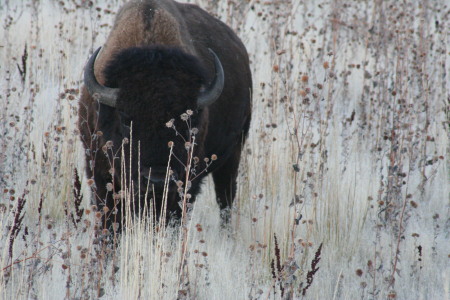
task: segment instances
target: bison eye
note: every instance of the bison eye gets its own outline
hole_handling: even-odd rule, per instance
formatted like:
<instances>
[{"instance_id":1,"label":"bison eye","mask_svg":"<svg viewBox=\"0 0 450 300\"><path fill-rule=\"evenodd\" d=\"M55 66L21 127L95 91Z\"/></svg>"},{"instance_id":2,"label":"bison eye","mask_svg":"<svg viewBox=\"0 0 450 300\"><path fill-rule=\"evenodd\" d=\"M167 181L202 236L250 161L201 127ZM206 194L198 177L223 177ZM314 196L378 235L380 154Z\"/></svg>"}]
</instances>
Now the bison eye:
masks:
<instances>
[{"instance_id":1,"label":"bison eye","mask_svg":"<svg viewBox=\"0 0 450 300\"><path fill-rule=\"evenodd\" d=\"M127 114L123 112L119 111L120 123L129 127L131 123L132 120L130 116Z\"/></svg>"},{"instance_id":2,"label":"bison eye","mask_svg":"<svg viewBox=\"0 0 450 300\"><path fill-rule=\"evenodd\" d=\"M129 137L130 133L131 118L125 113L120 111L119 110L120 125L121 133L123 137Z\"/></svg>"}]
</instances>

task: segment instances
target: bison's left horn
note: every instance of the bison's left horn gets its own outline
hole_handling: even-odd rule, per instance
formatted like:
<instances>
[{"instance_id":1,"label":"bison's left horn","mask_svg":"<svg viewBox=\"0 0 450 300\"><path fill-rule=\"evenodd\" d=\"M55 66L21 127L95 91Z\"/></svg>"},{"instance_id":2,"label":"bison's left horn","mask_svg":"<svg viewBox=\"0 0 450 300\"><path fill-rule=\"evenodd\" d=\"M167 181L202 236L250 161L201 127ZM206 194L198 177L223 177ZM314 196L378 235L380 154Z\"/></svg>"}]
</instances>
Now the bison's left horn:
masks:
<instances>
[{"instance_id":1,"label":"bison's left horn","mask_svg":"<svg viewBox=\"0 0 450 300\"><path fill-rule=\"evenodd\" d=\"M214 59L215 69L215 77L213 81L210 86L206 88L206 90L201 92L197 100L198 109L204 108L210 105L216 101L220 96L222 92L224 85L224 73L221 62L217 56L214 51L208 48L209 52L213 55Z\"/></svg>"},{"instance_id":2,"label":"bison's left horn","mask_svg":"<svg viewBox=\"0 0 450 300\"><path fill-rule=\"evenodd\" d=\"M97 56L101 48L100 46L93 54L85 67L84 76L84 83L89 93L93 98L101 103L109 106L115 108L116 106L117 99L119 88L109 88L102 85L98 82L95 76L94 71L94 64Z\"/></svg>"}]
</instances>

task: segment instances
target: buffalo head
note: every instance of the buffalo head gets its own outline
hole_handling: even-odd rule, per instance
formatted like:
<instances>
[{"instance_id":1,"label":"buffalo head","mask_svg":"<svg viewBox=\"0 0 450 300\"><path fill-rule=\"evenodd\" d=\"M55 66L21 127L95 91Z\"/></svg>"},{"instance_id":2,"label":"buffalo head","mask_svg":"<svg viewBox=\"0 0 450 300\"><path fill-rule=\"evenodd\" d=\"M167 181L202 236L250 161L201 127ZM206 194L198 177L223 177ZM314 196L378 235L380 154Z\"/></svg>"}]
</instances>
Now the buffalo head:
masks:
<instances>
[{"instance_id":1,"label":"buffalo head","mask_svg":"<svg viewBox=\"0 0 450 300\"><path fill-rule=\"evenodd\" d=\"M213 103L220 97L224 84L224 73L220 60L213 51L209 50L214 59L215 75L210 84L206 84L206 72L198 59L176 47L155 46L127 48L110 61L104 71L106 81L105 85L99 84L94 73L94 64L100 48L90 58L85 68L84 79L89 94L100 103L100 112L99 121L106 138L119 146L124 138L132 138L132 144L124 146L126 161L125 166L131 166L131 177L135 187L139 184L141 195L151 190L150 195L162 196L167 172L170 168L172 186L176 179L185 179L188 152L185 143L196 132L194 148L203 144L206 132L207 120L198 114L198 110L203 110ZM115 181L120 180L119 170L128 173L126 169L115 167ZM190 112L187 119L179 119L186 111ZM195 155L203 152L202 146L194 150ZM169 197L176 198L175 189L172 189ZM168 167L170 151L174 157ZM169 141L174 147L168 147ZM166 126L170 119L170 126Z\"/></svg>"}]
</instances>

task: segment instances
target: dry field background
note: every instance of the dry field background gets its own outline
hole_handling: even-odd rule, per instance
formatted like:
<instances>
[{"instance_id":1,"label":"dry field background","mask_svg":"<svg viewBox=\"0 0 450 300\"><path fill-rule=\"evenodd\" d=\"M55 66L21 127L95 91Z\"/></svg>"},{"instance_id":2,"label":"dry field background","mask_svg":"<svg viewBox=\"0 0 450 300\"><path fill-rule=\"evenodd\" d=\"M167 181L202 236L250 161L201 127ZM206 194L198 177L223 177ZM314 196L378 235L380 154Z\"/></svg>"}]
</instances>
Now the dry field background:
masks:
<instances>
[{"instance_id":1,"label":"dry field background","mask_svg":"<svg viewBox=\"0 0 450 300\"><path fill-rule=\"evenodd\" d=\"M447 1L378 0L374 1L259 1L194 1L232 27L247 46L254 78L253 121L241 164L238 195L232 212L233 220L229 228L221 228L212 185L207 181L184 230L169 227L149 231L149 223L134 220L117 245L103 246L94 227L98 213L90 206L90 189L84 176L83 151L76 131L77 105L84 64L92 52L105 41L117 10L124 1L0 0L0 299L9 299L316 299L449 299L450 279L449 199L450 5Z\"/></svg>"}]
</instances>

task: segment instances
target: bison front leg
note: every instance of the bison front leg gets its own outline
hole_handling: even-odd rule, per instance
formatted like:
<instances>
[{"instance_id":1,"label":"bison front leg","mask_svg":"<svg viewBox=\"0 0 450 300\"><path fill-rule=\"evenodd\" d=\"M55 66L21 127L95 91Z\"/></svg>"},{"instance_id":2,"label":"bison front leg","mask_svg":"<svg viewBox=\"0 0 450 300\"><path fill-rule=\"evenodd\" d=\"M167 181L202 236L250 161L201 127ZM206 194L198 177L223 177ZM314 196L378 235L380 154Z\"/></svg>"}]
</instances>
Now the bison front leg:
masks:
<instances>
[{"instance_id":1,"label":"bison front leg","mask_svg":"<svg viewBox=\"0 0 450 300\"><path fill-rule=\"evenodd\" d=\"M215 186L216 195L216 199L218 204L221 211L221 216L223 224L229 223L231 216L231 209L236 193L236 187L237 185L236 180L238 173L239 164L241 152L241 145L237 145L234 150L232 155L217 169L212 174Z\"/></svg>"}]
</instances>

